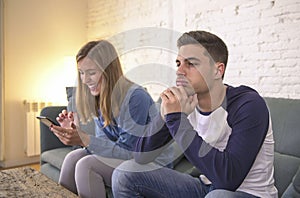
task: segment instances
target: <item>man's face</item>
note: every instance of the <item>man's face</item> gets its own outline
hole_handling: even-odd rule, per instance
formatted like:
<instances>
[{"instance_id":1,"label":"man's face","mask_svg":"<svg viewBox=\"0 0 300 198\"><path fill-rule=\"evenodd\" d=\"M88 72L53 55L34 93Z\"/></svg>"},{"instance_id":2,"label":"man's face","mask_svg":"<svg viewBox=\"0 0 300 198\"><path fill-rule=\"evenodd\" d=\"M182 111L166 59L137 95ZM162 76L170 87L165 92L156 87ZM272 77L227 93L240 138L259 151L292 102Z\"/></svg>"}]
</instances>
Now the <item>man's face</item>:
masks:
<instances>
[{"instance_id":1,"label":"man's face","mask_svg":"<svg viewBox=\"0 0 300 198\"><path fill-rule=\"evenodd\" d=\"M188 45L180 46L178 56L176 62L178 68L176 74L177 75L176 84L178 86L183 86L185 89L188 95L192 95L195 93L201 95L209 93L209 89L213 86L214 74L215 68L213 63L212 63L208 53L205 48L204 48L199 44L190 44Z\"/></svg>"}]
</instances>

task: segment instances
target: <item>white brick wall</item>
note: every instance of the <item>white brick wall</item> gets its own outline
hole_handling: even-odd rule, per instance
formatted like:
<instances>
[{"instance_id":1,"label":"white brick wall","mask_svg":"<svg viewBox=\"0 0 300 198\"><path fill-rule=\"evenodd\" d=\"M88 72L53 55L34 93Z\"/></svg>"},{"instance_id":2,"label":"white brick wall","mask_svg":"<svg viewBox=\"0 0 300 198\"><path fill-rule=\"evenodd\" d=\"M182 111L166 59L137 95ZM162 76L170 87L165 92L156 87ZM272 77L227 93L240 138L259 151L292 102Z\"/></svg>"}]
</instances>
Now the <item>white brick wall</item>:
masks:
<instances>
[{"instance_id":1,"label":"white brick wall","mask_svg":"<svg viewBox=\"0 0 300 198\"><path fill-rule=\"evenodd\" d=\"M229 60L224 82L234 85L246 84L256 89L264 96L291 98L300 98L300 39L299 35L300 29L300 0L229 0L225 1L211 0L192 1L170 0L88 0L88 39L118 37L118 43L124 43L117 48L122 50L126 42L132 42L139 39L139 49L134 49L126 53L122 52L121 56L125 72L129 73L134 80L140 82L144 79L154 79L154 81L162 81L165 87L174 82L174 75L170 75L175 69L174 59L177 53L173 51L168 53L166 49L152 48L144 44L142 34L138 34L131 36L119 36L123 33L138 28L152 27L161 28L167 28L177 33L198 29L210 31L218 35L226 42L229 49ZM133 76L131 72L142 65L147 65L145 71ZM160 39L168 33L161 36L153 36L149 39ZM159 63L165 72L159 72L157 68ZM170 42L176 42L174 38ZM160 79L167 79L166 82Z\"/></svg>"}]
</instances>

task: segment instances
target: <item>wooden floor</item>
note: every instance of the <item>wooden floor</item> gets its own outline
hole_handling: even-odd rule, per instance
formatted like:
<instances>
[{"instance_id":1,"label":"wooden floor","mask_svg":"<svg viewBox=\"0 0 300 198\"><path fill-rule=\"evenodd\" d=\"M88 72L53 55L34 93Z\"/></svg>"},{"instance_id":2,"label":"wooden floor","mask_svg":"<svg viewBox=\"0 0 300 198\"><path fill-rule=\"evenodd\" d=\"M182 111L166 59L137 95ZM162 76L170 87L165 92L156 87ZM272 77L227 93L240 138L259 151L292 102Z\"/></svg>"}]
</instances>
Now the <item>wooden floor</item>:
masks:
<instances>
[{"instance_id":1,"label":"wooden floor","mask_svg":"<svg viewBox=\"0 0 300 198\"><path fill-rule=\"evenodd\" d=\"M30 167L38 171L40 171L40 164L38 162L37 164L33 164L29 165Z\"/></svg>"},{"instance_id":2,"label":"wooden floor","mask_svg":"<svg viewBox=\"0 0 300 198\"><path fill-rule=\"evenodd\" d=\"M38 163L34 163L36 164L32 164L21 166L17 166L20 167L28 167L28 166L38 171L40 171L40 164ZM13 168L17 168L16 167L2 168L0 166L0 170L4 170Z\"/></svg>"}]
</instances>

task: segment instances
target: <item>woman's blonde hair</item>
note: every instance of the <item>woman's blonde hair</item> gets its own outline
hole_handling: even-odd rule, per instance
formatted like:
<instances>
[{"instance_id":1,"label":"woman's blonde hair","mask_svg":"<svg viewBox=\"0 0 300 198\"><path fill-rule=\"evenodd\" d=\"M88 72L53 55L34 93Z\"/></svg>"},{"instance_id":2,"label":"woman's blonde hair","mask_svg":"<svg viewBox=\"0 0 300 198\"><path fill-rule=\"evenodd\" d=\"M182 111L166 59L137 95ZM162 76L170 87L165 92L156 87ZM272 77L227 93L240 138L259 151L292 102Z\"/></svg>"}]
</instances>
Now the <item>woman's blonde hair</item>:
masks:
<instances>
[{"instance_id":1,"label":"woman's blonde hair","mask_svg":"<svg viewBox=\"0 0 300 198\"><path fill-rule=\"evenodd\" d=\"M101 90L98 96L93 96L90 91L87 85L83 84L78 71L78 86L76 90L76 106L81 122L84 123L91 120L95 116L99 117L99 109L104 120L104 127L114 123L114 119L119 113L123 99L124 99L128 90L133 84L133 83L123 76L123 73L116 49L114 47L111 43L105 40L100 40L98 41L91 41L84 45L79 51L76 57L77 63L84 58L87 57L93 61L98 67L102 73Z\"/></svg>"}]
</instances>

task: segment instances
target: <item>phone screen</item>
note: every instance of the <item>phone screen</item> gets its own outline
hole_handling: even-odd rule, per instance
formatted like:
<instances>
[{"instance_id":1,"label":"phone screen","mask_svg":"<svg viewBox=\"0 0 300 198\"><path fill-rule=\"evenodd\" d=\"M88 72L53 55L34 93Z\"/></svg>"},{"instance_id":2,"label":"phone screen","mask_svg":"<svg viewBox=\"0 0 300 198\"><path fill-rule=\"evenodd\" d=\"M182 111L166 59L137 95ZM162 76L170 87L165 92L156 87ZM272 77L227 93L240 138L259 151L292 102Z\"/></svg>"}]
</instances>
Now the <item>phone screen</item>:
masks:
<instances>
[{"instance_id":1,"label":"phone screen","mask_svg":"<svg viewBox=\"0 0 300 198\"><path fill-rule=\"evenodd\" d=\"M44 116L37 116L36 118L38 119L44 124L49 127L52 125L55 125L55 123L48 118Z\"/></svg>"}]
</instances>

